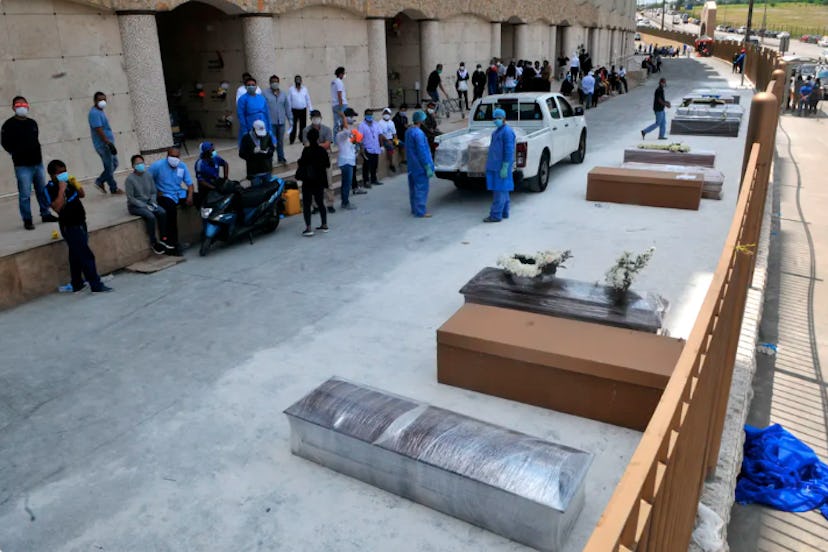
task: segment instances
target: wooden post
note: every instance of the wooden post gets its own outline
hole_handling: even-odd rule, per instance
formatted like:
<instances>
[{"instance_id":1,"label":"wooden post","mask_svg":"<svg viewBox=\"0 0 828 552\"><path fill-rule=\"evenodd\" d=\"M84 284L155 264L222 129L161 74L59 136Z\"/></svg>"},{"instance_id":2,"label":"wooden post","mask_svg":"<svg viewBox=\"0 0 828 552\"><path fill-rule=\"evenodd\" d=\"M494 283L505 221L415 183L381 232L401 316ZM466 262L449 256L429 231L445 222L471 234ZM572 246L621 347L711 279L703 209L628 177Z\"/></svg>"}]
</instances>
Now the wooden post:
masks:
<instances>
[{"instance_id":1,"label":"wooden post","mask_svg":"<svg viewBox=\"0 0 828 552\"><path fill-rule=\"evenodd\" d=\"M782 109L782 107L785 103L787 89L786 70L778 68L772 72L771 77L774 82L774 94L777 98L779 103L779 109Z\"/></svg>"},{"instance_id":2,"label":"wooden post","mask_svg":"<svg viewBox=\"0 0 828 552\"><path fill-rule=\"evenodd\" d=\"M754 97L751 103L750 115L746 137L742 169L740 173L740 189L741 182L744 178L752 145L757 142L761 144L758 167L759 173L767 179L770 163L772 159L774 146L773 142L774 130L778 120L778 102L775 95L765 92L759 92Z\"/></svg>"}]
</instances>

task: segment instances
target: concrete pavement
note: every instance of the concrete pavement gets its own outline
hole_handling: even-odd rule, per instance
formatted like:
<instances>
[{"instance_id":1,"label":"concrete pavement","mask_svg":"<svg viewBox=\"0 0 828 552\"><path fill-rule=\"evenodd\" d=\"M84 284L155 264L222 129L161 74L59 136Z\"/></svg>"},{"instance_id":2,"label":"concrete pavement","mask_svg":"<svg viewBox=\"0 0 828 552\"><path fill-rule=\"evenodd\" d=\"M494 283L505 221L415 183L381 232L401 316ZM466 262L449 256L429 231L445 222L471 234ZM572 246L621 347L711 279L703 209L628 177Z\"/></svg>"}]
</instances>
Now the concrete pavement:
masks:
<instances>
[{"instance_id":1,"label":"concrete pavement","mask_svg":"<svg viewBox=\"0 0 828 552\"><path fill-rule=\"evenodd\" d=\"M723 201L704 201L699 212L585 202L586 173L593 165L620 163L623 147L640 143L639 130L651 122L653 80L588 112L589 144L586 163L553 166L549 188L544 194L514 194L511 220L494 226L481 223L490 202L489 194L460 193L445 181L433 181L429 204L433 220L409 218L405 176L386 179L386 185L354 199L359 209L330 217L331 234L300 238L301 219L288 217L274 235L216 250L204 259L188 253L187 262L153 275L117 274L113 294L52 295L0 314L3 360L0 366L0 529L0 549L5 551L358 550L521 550L522 546L290 455L287 422L281 411L330 375L339 375L544 438L588 450L596 455L587 480L587 502L567 549L582 548L640 438L638 432L436 384L434 331L462 304L458 289L483 266L492 265L501 253L570 247L575 255L565 276L596 282L623 249L638 251L655 244L657 253L634 287L663 294L673 305L666 325L674 336L685 336L692 325L718 259L735 204L743 139L681 137L695 149L715 149L726 179ZM713 60L682 59L665 61L669 100L676 100L690 88L730 85L726 67Z\"/></svg>"},{"instance_id":2,"label":"concrete pavement","mask_svg":"<svg viewBox=\"0 0 828 552\"><path fill-rule=\"evenodd\" d=\"M828 119L823 108L818 117L802 118L787 114L782 116L777 138L777 158L775 163L774 222L772 229L769 277L759 341L777 344L778 351L775 357L757 354L757 370L753 386L755 394L748 419L749 424L760 427L779 423L813 449L824 462L828 460L828 372L822 362L828 359L828 289L824 280L828 270L828 223L824 215L828 210L828 191L825 187L826 155L828 148ZM828 550L828 531L825 518L816 511L800 513L786 513L755 505L737 505L733 509L727 537L733 552L776 551L804 552Z\"/></svg>"}]
</instances>

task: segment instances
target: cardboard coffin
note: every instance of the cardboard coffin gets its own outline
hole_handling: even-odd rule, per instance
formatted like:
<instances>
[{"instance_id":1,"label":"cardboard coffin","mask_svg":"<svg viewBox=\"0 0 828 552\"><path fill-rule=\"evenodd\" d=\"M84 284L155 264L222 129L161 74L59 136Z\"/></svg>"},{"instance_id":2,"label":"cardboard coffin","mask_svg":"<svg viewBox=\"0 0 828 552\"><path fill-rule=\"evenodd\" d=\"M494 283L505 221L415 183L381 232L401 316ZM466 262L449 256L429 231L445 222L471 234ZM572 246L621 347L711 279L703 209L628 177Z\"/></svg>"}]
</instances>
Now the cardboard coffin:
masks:
<instances>
[{"instance_id":1,"label":"cardboard coffin","mask_svg":"<svg viewBox=\"0 0 828 552\"><path fill-rule=\"evenodd\" d=\"M713 168L687 165L672 165L648 163L628 162L621 165L620 167L639 170L658 170L679 173L700 173L704 180L702 198L720 200L722 197L724 178L724 174L720 171Z\"/></svg>"},{"instance_id":2,"label":"cardboard coffin","mask_svg":"<svg viewBox=\"0 0 828 552\"><path fill-rule=\"evenodd\" d=\"M684 341L650 333L508 309L466 303L437 332L438 382L638 430L645 430L684 346Z\"/></svg>"},{"instance_id":3,"label":"cardboard coffin","mask_svg":"<svg viewBox=\"0 0 828 552\"><path fill-rule=\"evenodd\" d=\"M658 207L675 208L695 210L699 209L704 180L703 175L699 173L679 173L657 170L642 170L617 167L595 167L588 174L586 198L588 201L609 202Z\"/></svg>"},{"instance_id":4,"label":"cardboard coffin","mask_svg":"<svg viewBox=\"0 0 828 552\"><path fill-rule=\"evenodd\" d=\"M715 167L715 152L709 151L675 152L660 150L654 150L635 148L627 148L624 152L623 162L633 162L692 166Z\"/></svg>"}]
</instances>

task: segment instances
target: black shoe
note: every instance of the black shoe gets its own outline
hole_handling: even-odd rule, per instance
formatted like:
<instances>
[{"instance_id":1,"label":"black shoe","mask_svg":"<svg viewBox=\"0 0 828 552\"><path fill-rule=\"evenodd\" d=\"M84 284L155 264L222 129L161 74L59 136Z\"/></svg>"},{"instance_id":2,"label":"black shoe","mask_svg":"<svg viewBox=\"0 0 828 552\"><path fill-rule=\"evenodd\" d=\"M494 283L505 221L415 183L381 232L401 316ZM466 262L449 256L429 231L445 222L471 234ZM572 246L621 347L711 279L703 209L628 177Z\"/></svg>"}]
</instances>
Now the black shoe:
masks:
<instances>
[{"instance_id":1,"label":"black shoe","mask_svg":"<svg viewBox=\"0 0 828 552\"><path fill-rule=\"evenodd\" d=\"M115 291L110 287L102 283L101 283L99 287L91 290L92 293L103 293Z\"/></svg>"},{"instance_id":2,"label":"black shoe","mask_svg":"<svg viewBox=\"0 0 828 552\"><path fill-rule=\"evenodd\" d=\"M36 228L31 220L24 220L24 228L27 230L33 230Z\"/></svg>"},{"instance_id":3,"label":"black shoe","mask_svg":"<svg viewBox=\"0 0 828 552\"><path fill-rule=\"evenodd\" d=\"M106 194L107 192L103 182L97 181L95 181L94 185L100 192Z\"/></svg>"},{"instance_id":4,"label":"black shoe","mask_svg":"<svg viewBox=\"0 0 828 552\"><path fill-rule=\"evenodd\" d=\"M329 231L329 229L327 225L325 225L316 227L317 232L318 231L320 231L323 233L328 233Z\"/></svg>"},{"instance_id":5,"label":"black shoe","mask_svg":"<svg viewBox=\"0 0 828 552\"><path fill-rule=\"evenodd\" d=\"M396 167L392 164L393 165L389 165L389 169L392 173L396 173L397 172Z\"/></svg>"},{"instance_id":6,"label":"black shoe","mask_svg":"<svg viewBox=\"0 0 828 552\"><path fill-rule=\"evenodd\" d=\"M157 243L159 243L164 247L167 252L171 251L175 249L175 247L167 243L167 242L163 240L159 242Z\"/></svg>"},{"instance_id":7,"label":"black shoe","mask_svg":"<svg viewBox=\"0 0 828 552\"><path fill-rule=\"evenodd\" d=\"M327 212L332 214L336 212L336 210L334 206L328 206L327 208Z\"/></svg>"},{"instance_id":8,"label":"black shoe","mask_svg":"<svg viewBox=\"0 0 828 552\"><path fill-rule=\"evenodd\" d=\"M372 187L372 183L366 182L365 181L362 185L362 188L365 189L371 189Z\"/></svg>"},{"instance_id":9,"label":"black shoe","mask_svg":"<svg viewBox=\"0 0 828 552\"><path fill-rule=\"evenodd\" d=\"M643 141L645 139L645 135L646 136L644 131L640 131L640 133Z\"/></svg>"},{"instance_id":10,"label":"black shoe","mask_svg":"<svg viewBox=\"0 0 828 552\"><path fill-rule=\"evenodd\" d=\"M166 254L170 256L179 257L183 256L183 253L180 247L176 246L171 249L166 251Z\"/></svg>"},{"instance_id":11,"label":"black shoe","mask_svg":"<svg viewBox=\"0 0 828 552\"><path fill-rule=\"evenodd\" d=\"M151 247L154 253L160 255L164 254L167 252L167 248L165 247L160 243L156 242L157 243L153 243Z\"/></svg>"},{"instance_id":12,"label":"black shoe","mask_svg":"<svg viewBox=\"0 0 828 552\"><path fill-rule=\"evenodd\" d=\"M495 219L490 216L483 219L484 224L485 223L497 223L502 221L499 219Z\"/></svg>"},{"instance_id":13,"label":"black shoe","mask_svg":"<svg viewBox=\"0 0 828 552\"><path fill-rule=\"evenodd\" d=\"M373 186L380 186L384 184L383 182L379 181L374 181L370 184Z\"/></svg>"},{"instance_id":14,"label":"black shoe","mask_svg":"<svg viewBox=\"0 0 828 552\"><path fill-rule=\"evenodd\" d=\"M42 215L41 219L43 223L54 223L59 221L58 217L53 216L55 215L49 214L48 214L43 216Z\"/></svg>"},{"instance_id":15,"label":"black shoe","mask_svg":"<svg viewBox=\"0 0 828 552\"><path fill-rule=\"evenodd\" d=\"M352 193L354 195L363 195L368 193L365 189L361 188L356 188L358 189L354 189Z\"/></svg>"},{"instance_id":16,"label":"black shoe","mask_svg":"<svg viewBox=\"0 0 828 552\"><path fill-rule=\"evenodd\" d=\"M667 140L670 138L666 137L658 137L659 140Z\"/></svg>"}]
</instances>

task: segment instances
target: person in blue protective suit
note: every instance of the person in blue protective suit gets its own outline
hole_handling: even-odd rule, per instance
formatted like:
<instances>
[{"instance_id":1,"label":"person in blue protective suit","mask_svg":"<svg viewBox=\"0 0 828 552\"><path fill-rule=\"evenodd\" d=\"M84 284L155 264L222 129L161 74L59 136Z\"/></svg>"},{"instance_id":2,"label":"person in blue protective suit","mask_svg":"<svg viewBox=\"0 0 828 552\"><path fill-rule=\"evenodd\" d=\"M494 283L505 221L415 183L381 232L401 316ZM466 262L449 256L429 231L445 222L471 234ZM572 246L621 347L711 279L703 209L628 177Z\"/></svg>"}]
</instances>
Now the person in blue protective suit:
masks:
<instances>
[{"instance_id":1,"label":"person in blue protective suit","mask_svg":"<svg viewBox=\"0 0 828 552\"><path fill-rule=\"evenodd\" d=\"M505 122L506 114L503 109L498 108L493 112L494 123L497 128L492 135L486 163L486 177L487 189L493 192L493 201L489 216L482 220L488 223L499 222L504 218L509 218L510 198L510 193L514 188L512 169L515 151L515 133Z\"/></svg>"},{"instance_id":2,"label":"person in blue protective suit","mask_svg":"<svg viewBox=\"0 0 828 552\"><path fill-rule=\"evenodd\" d=\"M200 146L200 156L196 161L194 166L197 184L198 184L198 192L194 199L194 203L199 206L210 191L216 189L218 182L220 178L225 180L228 178L229 168L228 162L219 156L211 142L203 142Z\"/></svg>"},{"instance_id":3,"label":"person in blue protective suit","mask_svg":"<svg viewBox=\"0 0 828 552\"><path fill-rule=\"evenodd\" d=\"M434 165L428 140L421 127L427 117L423 111L419 110L412 115L412 125L405 131L405 140L408 162L407 166L410 204L412 215L419 218L430 218L431 214L427 212L426 206L429 189L429 180L434 174Z\"/></svg>"},{"instance_id":4,"label":"person in blue protective suit","mask_svg":"<svg viewBox=\"0 0 828 552\"><path fill-rule=\"evenodd\" d=\"M267 129L272 129L268 104L266 98L261 94L256 93L257 88L256 79L249 77L245 80L245 85L247 93L241 96L237 103L237 113L239 124L239 133L238 142L241 147L242 138L252 130L254 121L260 120L264 122Z\"/></svg>"}]
</instances>

